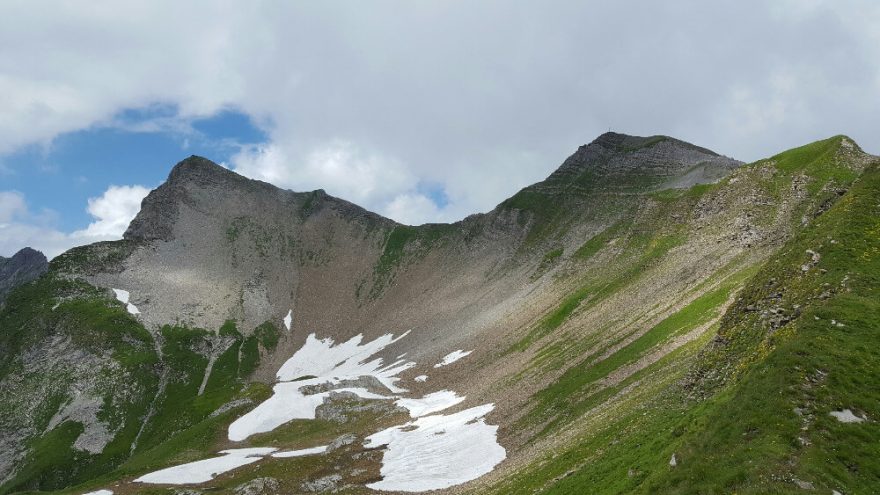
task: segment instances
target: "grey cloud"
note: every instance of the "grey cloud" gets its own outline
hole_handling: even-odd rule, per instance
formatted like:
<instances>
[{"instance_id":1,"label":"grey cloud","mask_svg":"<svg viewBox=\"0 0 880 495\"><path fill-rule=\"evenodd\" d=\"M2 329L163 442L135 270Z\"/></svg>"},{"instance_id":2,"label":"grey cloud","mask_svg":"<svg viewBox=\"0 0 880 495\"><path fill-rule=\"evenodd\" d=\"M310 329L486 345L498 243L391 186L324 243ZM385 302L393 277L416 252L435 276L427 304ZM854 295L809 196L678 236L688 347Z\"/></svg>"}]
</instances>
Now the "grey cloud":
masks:
<instances>
[{"instance_id":1,"label":"grey cloud","mask_svg":"<svg viewBox=\"0 0 880 495\"><path fill-rule=\"evenodd\" d=\"M876 149L876 115L880 114L880 8L872 1L682 1L663 2L491 1L280 2L200 4L154 3L133 12L117 3L105 3L102 15L73 15L50 8L29 17L11 32L8 14L2 30L30 41L12 52L4 39L4 58L29 58L23 69L0 64L0 87L35 92L48 103L36 117L10 103L9 107L26 119L0 125L0 129L17 129L30 116L37 124L6 148L106 119L117 109L159 101L180 104L184 114L207 114L231 106L253 115L269 129L272 148L284 163L261 164L258 156L244 154L233 165L249 175L266 177L270 166L276 183L304 188L320 188L358 200L347 184L315 172L314 154L337 142L349 143L372 163L377 182L388 186L362 198L366 206L390 214L405 204L425 204L415 191L419 182L442 183L451 202L443 209L420 208L420 220L453 219L491 207L520 188L547 175L577 146L610 128L631 134L670 134L747 161L837 133L847 133L868 149ZM51 92L51 81L57 80L65 92ZM89 84L101 77L98 90Z\"/></svg>"}]
</instances>

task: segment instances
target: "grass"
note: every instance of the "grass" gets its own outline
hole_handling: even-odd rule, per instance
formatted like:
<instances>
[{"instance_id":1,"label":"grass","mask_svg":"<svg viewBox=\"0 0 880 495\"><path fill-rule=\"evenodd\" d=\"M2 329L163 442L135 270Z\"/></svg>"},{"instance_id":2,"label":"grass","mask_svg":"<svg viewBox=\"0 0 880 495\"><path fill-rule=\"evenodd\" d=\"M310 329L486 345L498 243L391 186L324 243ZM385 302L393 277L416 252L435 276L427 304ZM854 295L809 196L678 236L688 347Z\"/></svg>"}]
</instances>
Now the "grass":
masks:
<instances>
[{"instance_id":1,"label":"grass","mask_svg":"<svg viewBox=\"0 0 880 495\"><path fill-rule=\"evenodd\" d=\"M392 280L394 270L403 263L412 259L422 256L435 246L441 244L450 238L456 231L456 226L448 224L427 224L420 226L409 226L399 225L392 228L387 235L383 250L374 267L374 283L370 292L371 297L377 298Z\"/></svg>"},{"instance_id":2,"label":"grass","mask_svg":"<svg viewBox=\"0 0 880 495\"><path fill-rule=\"evenodd\" d=\"M561 302L541 319L525 336L508 348L507 352L523 352L536 342L556 330L576 311L593 306L634 281L651 265L663 257L673 248L681 244L684 239L681 235L661 235L651 238L638 234L631 235L627 240L629 244L627 248L632 254L632 258L623 257L620 270L609 276L597 279L588 278L586 282L563 298ZM617 270L606 270L613 273Z\"/></svg>"},{"instance_id":3,"label":"grass","mask_svg":"<svg viewBox=\"0 0 880 495\"><path fill-rule=\"evenodd\" d=\"M212 419L209 415L223 404L254 392L245 387L243 379L259 364L261 349L275 349L280 333L271 323L263 324L248 338L243 337L233 322L227 322L218 331L219 336L233 339L232 344L215 362L204 393L199 396L198 391L208 360L194 349L209 347L214 334L205 330L171 326L162 327L162 359L157 356L152 335L109 294L81 281L58 276L51 270L46 276L13 292L10 296L10 304L0 312L0 382L9 384L9 377L15 377L16 386L0 397L0 415L24 422L32 413L36 432L45 430L51 417L69 400L71 389L82 388L103 394L103 405L97 417L115 434L101 453L93 455L72 447L85 426L75 421L66 421L44 434L36 434L29 440L30 454L20 465L15 477L0 487L0 493L25 490L52 490L101 476L128 462L132 454L132 442L138 437L135 458L161 465L169 453L201 452L198 447L208 434L230 420L228 413ZM71 369L65 360L44 363L51 372L28 371L20 360L27 350L43 344L54 337L97 361L85 378L81 370ZM34 409L28 409L24 399L39 395L47 398ZM157 396L160 372L168 377L166 388ZM249 343L250 354L238 351L245 341ZM147 417L152 404L155 413Z\"/></svg>"},{"instance_id":4,"label":"grass","mask_svg":"<svg viewBox=\"0 0 880 495\"><path fill-rule=\"evenodd\" d=\"M116 432L113 440L97 455L73 449L72 445L85 427L77 421L66 421L44 434L32 436L29 441L30 453L20 464L15 476L0 488L0 493L26 489L53 489L95 476L111 469L128 455L128 446L139 430L138 418L143 416L156 389L158 380L152 371L158 362L150 334L109 295L85 283L56 276L52 271L34 283L21 287L12 293L9 305L0 314L0 381L4 390L0 400L0 413L8 420L16 421L19 428L27 428L28 420L41 431L46 429L50 419L69 398L71 388L84 388L92 393L103 393L103 406L97 417ZM85 384L83 372L64 360L42 362L36 370L24 366L21 360L25 350L45 346L50 342L78 349L92 364ZM47 399L30 412L27 401L39 396ZM89 384L94 379L98 385ZM36 417L28 417L36 411Z\"/></svg>"},{"instance_id":5,"label":"grass","mask_svg":"<svg viewBox=\"0 0 880 495\"><path fill-rule=\"evenodd\" d=\"M641 376L646 380L626 398L607 393L583 406L576 400L561 407L571 420L583 421L582 434L481 493L611 494L622 493L716 494L805 493L794 481L809 482L818 493L873 493L880 490L880 426L874 421L847 424L839 422L828 413L845 408L869 418L880 417L880 390L872 384L880 369L880 246L880 173L875 168L864 174L838 203L792 240L748 279L735 304L724 315L715 338L711 333L697 346L666 358L667 364ZM551 403L567 400L617 364L629 362L639 349L652 347L637 341L608 358L604 369L583 368L564 377L544 393ZM716 289L657 326L671 334L685 322L698 321L720 296ZM762 311L778 307L791 311L792 319L778 326L770 324ZM807 248L821 252L821 260L806 271L801 266L810 259ZM668 464L673 452L678 462L674 468Z\"/></svg>"},{"instance_id":6,"label":"grass","mask_svg":"<svg viewBox=\"0 0 880 495\"><path fill-rule=\"evenodd\" d=\"M571 367L555 382L535 395L534 405L528 415L523 418L526 423L542 423L552 420L561 413L568 418L575 418L587 410L592 401L587 400L596 390L596 386L601 380L622 367L635 362L674 337L684 334L720 316L719 309L730 297L731 293L749 272L744 270L743 274L733 277L717 288L702 295L681 309L666 318L636 339L598 362L590 358L578 365ZM544 431L557 426L554 421Z\"/></svg>"}]
</instances>

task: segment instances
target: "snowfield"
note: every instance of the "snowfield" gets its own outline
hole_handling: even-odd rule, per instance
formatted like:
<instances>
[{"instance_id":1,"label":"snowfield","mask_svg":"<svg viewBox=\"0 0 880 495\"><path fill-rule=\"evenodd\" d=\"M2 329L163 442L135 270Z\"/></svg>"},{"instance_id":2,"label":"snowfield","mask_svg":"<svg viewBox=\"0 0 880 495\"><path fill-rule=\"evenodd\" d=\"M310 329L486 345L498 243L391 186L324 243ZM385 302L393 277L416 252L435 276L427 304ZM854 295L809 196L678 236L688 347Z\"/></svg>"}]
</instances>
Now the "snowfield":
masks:
<instances>
[{"instance_id":1,"label":"snowfield","mask_svg":"<svg viewBox=\"0 0 880 495\"><path fill-rule=\"evenodd\" d=\"M420 399L401 398L396 401L396 405L403 407L409 411L411 417L416 418L447 409L464 401L465 397L458 396L455 392L444 390L426 395Z\"/></svg>"},{"instance_id":2,"label":"snowfield","mask_svg":"<svg viewBox=\"0 0 880 495\"><path fill-rule=\"evenodd\" d=\"M233 449L221 451L224 456L202 460L165 469L151 473L136 479L135 482L154 484L197 484L209 481L219 474L227 472L239 467L255 462L278 449L272 448L248 448L246 449Z\"/></svg>"},{"instance_id":3,"label":"snowfield","mask_svg":"<svg viewBox=\"0 0 880 495\"><path fill-rule=\"evenodd\" d=\"M362 388L342 388L311 395L305 395L299 391L302 387L324 383L328 380L316 379L311 379L294 382L285 382L275 385L273 396L248 413L234 421L228 428L228 439L234 441L242 441L254 434L268 432L294 419L315 419L316 410L332 392L351 392L365 399L392 399L368 391Z\"/></svg>"},{"instance_id":4,"label":"snowfield","mask_svg":"<svg viewBox=\"0 0 880 495\"><path fill-rule=\"evenodd\" d=\"M292 322L292 309L290 309L287 314L283 319L283 323L285 327L288 331L290 331Z\"/></svg>"},{"instance_id":5,"label":"snowfield","mask_svg":"<svg viewBox=\"0 0 880 495\"><path fill-rule=\"evenodd\" d=\"M373 448L386 445L381 472L383 480L367 485L369 488L386 491L418 492L445 488L470 481L490 472L506 457L506 450L496 442L498 427L485 424L484 416L493 410L494 404L487 404L449 415L426 416L404 425L386 429L367 438L366 447Z\"/></svg>"},{"instance_id":6,"label":"snowfield","mask_svg":"<svg viewBox=\"0 0 880 495\"><path fill-rule=\"evenodd\" d=\"M331 393L349 392L367 400L394 400L396 405L407 409L414 421L375 433L366 439L365 446L371 448L386 446L381 469L383 480L367 486L374 489L414 492L444 488L472 480L489 472L506 457L506 450L497 443L497 427L485 424L485 416L494 409L493 403L447 415L435 414L461 404L466 398L446 389L418 398L401 397L406 390L397 386L398 374L414 366L414 362L403 361L401 354L393 363L386 365L374 355L406 336L407 332L397 337L387 334L364 344L362 334L337 345L331 338L319 339L312 333L301 348L283 364L277 373L278 381L271 397L229 425L228 440L242 441L255 434L271 431L295 419L315 419L316 410ZM280 452L273 448L244 448L221 451L225 455L168 468L146 475L134 481L144 483L177 484L195 484L207 482L217 475L265 458L285 458L323 454L327 446ZM350 383L371 376L388 390L388 396ZM436 367L448 365L471 353L459 350L449 354ZM341 387L310 394L303 392L314 385L337 385ZM424 382L428 377L421 375L415 379Z\"/></svg>"},{"instance_id":7,"label":"snowfield","mask_svg":"<svg viewBox=\"0 0 880 495\"><path fill-rule=\"evenodd\" d=\"M467 351L457 350L447 355L438 363L434 365L434 368L440 368L444 366L447 366L455 362L472 353L474 351Z\"/></svg>"},{"instance_id":8,"label":"snowfield","mask_svg":"<svg viewBox=\"0 0 880 495\"><path fill-rule=\"evenodd\" d=\"M130 314L135 315L140 314L139 309L135 305L130 303L130 293L125 290L118 289L112 288L116 296L117 300L126 305L126 309Z\"/></svg>"},{"instance_id":9,"label":"snowfield","mask_svg":"<svg viewBox=\"0 0 880 495\"><path fill-rule=\"evenodd\" d=\"M314 376L323 381L336 381L347 379L355 379L365 376L372 376L376 378L394 394L406 391L394 385L399 379L395 376L405 370L415 366L415 362L406 362L399 360L385 367L381 358L366 361L371 357L388 346L405 337L410 332L406 332L395 339L391 334L386 334L361 346L363 335L358 335L343 343L336 345L331 338L317 339L314 334L309 335L303 347L281 366L277 374L278 380L284 382L307 376Z\"/></svg>"},{"instance_id":10,"label":"snowfield","mask_svg":"<svg viewBox=\"0 0 880 495\"><path fill-rule=\"evenodd\" d=\"M291 451L285 451L273 453L271 456L275 458L287 458L298 457L323 453L326 451L327 447L326 445L316 447Z\"/></svg>"}]
</instances>

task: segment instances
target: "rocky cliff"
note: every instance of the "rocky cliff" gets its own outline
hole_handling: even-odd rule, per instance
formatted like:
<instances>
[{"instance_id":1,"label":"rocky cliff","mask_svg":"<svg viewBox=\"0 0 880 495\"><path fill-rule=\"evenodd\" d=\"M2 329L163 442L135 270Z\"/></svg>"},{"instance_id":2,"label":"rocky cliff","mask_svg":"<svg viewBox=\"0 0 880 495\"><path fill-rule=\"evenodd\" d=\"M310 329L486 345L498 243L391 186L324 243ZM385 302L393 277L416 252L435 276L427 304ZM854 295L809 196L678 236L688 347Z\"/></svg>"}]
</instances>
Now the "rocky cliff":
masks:
<instances>
[{"instance_id":1,"label":"rocky cliff","mask_svg":"<svg viewBox=\"0 0 880 495\"><path fill-rule=\"evenodd\" d=\"M0 306L2 306L6 296L11 290L20 285L34 280L47 271L48 267L48 261L43 253L27 247L22 249L9 258L0 257Z\"/></svg>"}]
</instances>

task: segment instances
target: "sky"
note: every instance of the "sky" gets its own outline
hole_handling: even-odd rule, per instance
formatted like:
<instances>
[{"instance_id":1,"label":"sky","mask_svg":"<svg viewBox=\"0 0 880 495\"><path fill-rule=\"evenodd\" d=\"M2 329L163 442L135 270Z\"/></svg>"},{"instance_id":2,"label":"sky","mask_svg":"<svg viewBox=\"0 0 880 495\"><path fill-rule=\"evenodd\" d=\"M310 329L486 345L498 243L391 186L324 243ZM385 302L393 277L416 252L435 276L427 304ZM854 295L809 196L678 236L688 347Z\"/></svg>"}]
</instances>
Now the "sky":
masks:
<instances>
[{"instance_id":1,"label":"sky","mask_svg":"<svg viewBox=\"0 0 880 495\"><path fill-rule=\"evenodd\" d=\"M0 4L0 256L8 256L27 244L54 256L75 245L120 238L148 191L160 185L176 162L196 153L244 175L302 192L319 188L406 224L458 220L470 214L489 210L524 186L547 177L573 150L609 130L638 135L670 135L748 162L839 133L851 136L867 151L880 154L880 4L877 0L669 1L368 0L306 2L262 1L118 1L42 2L6 0Z\"/></svg>"}]
</instances>

